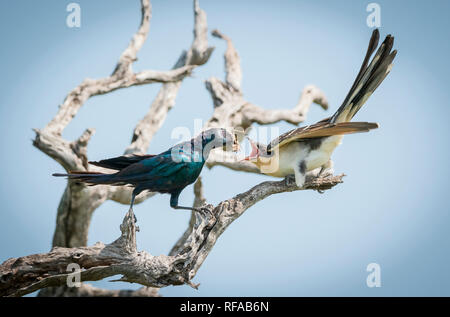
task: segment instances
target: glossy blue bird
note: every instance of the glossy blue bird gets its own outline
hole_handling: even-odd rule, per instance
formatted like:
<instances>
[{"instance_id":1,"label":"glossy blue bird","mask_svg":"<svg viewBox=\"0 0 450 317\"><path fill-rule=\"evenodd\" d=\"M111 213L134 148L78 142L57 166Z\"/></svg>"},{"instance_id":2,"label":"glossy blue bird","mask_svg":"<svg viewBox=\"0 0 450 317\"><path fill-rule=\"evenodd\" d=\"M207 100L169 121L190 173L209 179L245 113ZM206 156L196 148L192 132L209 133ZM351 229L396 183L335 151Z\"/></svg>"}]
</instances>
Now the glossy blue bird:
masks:
<instances>
[{"instance_id":1,"label":"glossy blue bird","mask_svg":"<svg viewBox=\"0 0 450 317\"><path fill-rule=\"evenodd\" d=\"M70 172L66 174L53 174L53 176L65 176L72 180L90 185L128 185L134 187L132 194L130 208L132 210L136 195L144 191L167 193L171 195L170 206L175 209L183 209L203 212L203 208L184 207L178 205L179 196L185 187L195 182L199 175L212 149L221 148L237 151L238 147L237 137L225 129L215 128L204 131L189 141L180 143L157 155L127 155L88 163L101 167L117 170L117 172L110 174L94 172Z\"/></svg>"}]
</instances>

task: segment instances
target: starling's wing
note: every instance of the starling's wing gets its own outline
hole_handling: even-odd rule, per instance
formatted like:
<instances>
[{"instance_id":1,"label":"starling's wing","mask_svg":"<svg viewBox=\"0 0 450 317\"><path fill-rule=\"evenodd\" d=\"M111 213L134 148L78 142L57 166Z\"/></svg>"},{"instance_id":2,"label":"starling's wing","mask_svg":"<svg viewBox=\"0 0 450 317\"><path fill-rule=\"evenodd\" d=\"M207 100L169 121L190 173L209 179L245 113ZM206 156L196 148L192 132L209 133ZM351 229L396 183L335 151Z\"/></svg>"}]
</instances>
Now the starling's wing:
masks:
<instances>
[{"instance_id":1,"label":"starling's wing","mask_svg":"<svg viewBox=\"0 0 450 317\"><path fill-rule=\"evenodd\" d=\"M166 152L161 154L152 156L132 164L121 170L116 174L120 178L131 178L134 180L144 180L150 178L156 178L169 176L170 174L175 172L187 164L182 161L178 161L174 160L170 152L168 153Z\"/></svg>"},{"instance_id":2,"label":"starling's wing","mask_svg":"<svg viewBox=\"0 0 450 317\"><path fill-rule=\"evenodd\" d=\"M156 155L142 155L133 154L129 155L126 155L108 159L101 160L97 162L98 161L94 161L88 162L93 165L110 169L119 170L121 170L131 165L141 161L155 156Z\"/></svg>"},{"instance_id":3,"label":"starling's wing","mask_svg":"<svg viewBox=\"0 0 450 317\"><path fill-rule=\"evenodd\" d=\"M316 124L291 130L281 135L272 141L267 147L268 153L278 147L281 147L291 142L300 141L303 139L307 139L318 138L336 135L340 135L363 132L368 132L369 130L378 128L378 123L360 122L353 122L331 123L321 121Z\"/></svg>"},{"instance_id":4,"label":"starling's wing","mask_svg":"<svg viewBox=\"0 0 450 317\"><path fill-rule=\"evenodd\" d=\"M127 166L116 173L108 174L84 171L80 172L71 172L67 174L52 174L55 176L65 176L77 182L87 183L89 185L95 185L104 184L117 186L118 185L126 185L130 184L135 186L142 184L151 189L153 185L157 185L157 190L161 192L166 192L172 188L184 185L185 180L189 175L189 163L185 161L179 161L172 159L171 153L166 152L161 154L148 157ZM184 173L178 173L184 169Z\"/></svg>"}]
</instances>

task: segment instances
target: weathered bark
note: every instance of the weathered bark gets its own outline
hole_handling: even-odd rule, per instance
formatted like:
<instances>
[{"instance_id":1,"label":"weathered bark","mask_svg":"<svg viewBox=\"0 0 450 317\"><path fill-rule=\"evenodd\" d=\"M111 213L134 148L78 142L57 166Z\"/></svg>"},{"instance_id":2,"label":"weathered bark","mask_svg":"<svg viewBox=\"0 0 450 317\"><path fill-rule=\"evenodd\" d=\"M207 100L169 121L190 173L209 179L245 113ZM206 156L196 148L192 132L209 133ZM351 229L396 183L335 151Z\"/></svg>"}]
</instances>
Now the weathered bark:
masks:
<instances>
[{"instance_id":1,"label":"weathered bark","mask_svg":"<svg viewBox=\"0 0 450 317\"><path fill-rule=\"evenodd\" d=\"M210 205L211 213L195 213L195 222L189 233L178 243L179 247L169 255L153 256L145 251L137 252L135 216L130 209L126 215L121 226L121 236L111 244L105 245L100 242L90 247L77 247L69 248L55 247L48 253L31 255L7 260L0 267L0 296L21 296L46 287L66 285L67 281L74 274L66 272L68 265L72 263L78 264L83 269L79 272L81 281L95 281L119 274L123 276L117 281L123 281L135 283L150 287L159 287L187 284L195 288L199 287L191 281L219 238L229 225L253 205L271 195L279 193L310 189L317 190L327 190L342 182L343 175L318 178L313 176L308 178L304 186L299 189L293 182L281 181L267 181L255 186L249 190L234 197L223 201L214 207Z\"/></svg>"},{"instance_id":2,"label":"weathered bark","mask_svg":"<svg viewBox=\"0 0 450 317\"><path fill-rule=\"evenodd\" d=\"M159 288L146 287L142 287L136 290L111 290L98 288L93 286L89 284L83 283L77 288L69 288L64 286L56 287L46 288L39 292L38 297L47 297L51 296L62 297L160 297L158 292Z\"/></svg>"}]
</instances>

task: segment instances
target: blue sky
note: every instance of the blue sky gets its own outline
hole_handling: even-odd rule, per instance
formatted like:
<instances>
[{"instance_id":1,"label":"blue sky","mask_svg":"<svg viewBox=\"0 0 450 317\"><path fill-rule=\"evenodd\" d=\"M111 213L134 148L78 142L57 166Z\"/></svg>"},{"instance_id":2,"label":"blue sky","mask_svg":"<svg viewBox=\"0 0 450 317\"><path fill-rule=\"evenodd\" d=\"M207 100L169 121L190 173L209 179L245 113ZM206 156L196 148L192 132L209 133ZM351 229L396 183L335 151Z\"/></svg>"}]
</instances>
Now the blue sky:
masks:
<instances>
[{"instance_id":1,"label":"blue sky","mask_svg":"<svg viewBox=\"0 0 450 317\"><path fill-rule=\"evenodd\" d=\"M322 195L305 191L272 196L251 208L224 233L194 279L200 286L198 292L188 286L167 287L160 291L165 296L372 296L450 295L450 274L448 270L450 239L448 228L450 219L447 192L450 154L448 144L450 107L448 103L449 1L405 1L377 1L381 7L381 35L394 34L398 53L392 72L357 115L355 120L379 122L380 128L368 134L347 136L333 155L336 173L346 173L345 182ZM62 172L62 167L32 146L33 128L42 128L53 117L66 94L85 78L103 77L111 73L120 54L137 28L140 18L139 1L80 0L82 28L72 29L65 25L67 1L4 1L0 3L3 75L0 79L0 135L2 176L0 180L1 217L0 260L49 250L55 224L56 209L65 186L64 180L51 178L52 172ZM329 112L312 105L306 124L313 123L333 113L343 100L359 69L371 32L366 23L368 1L203 1L199 4L207 12L210 29L217 28L231 37L240 55L243 71L243 89L246 100L271 109L294 107L304 85L315 84L325 92L330 102ZM94 160L120 155L129 143L135 124L143 117L160 86L156 84L130 88L90 99L63 133L70 140L78 137L87 126L97 128L88 148L89 159ZM182 51L191 45L193 18L191 1L155 0L149 38L138 55L134 70L171 68ZM156 154L174 145L170 131L179 126L194 128L194 119L207 120L212 113L212 102L203 81L212 76L223 78L224 42L210 37L210 44L217 47L209 62L183 82L175 105L162 128L152 140L149 151ZM184 230L189 218L188 213L170 209L168 195L157 195L134 208L139 222L138 247L155 255L166 254ZM202 171L206 197L210 203L216 203L246 190L270 177L238 173L219 167ZM107 201L94 213L89 235L89 245L98 241L111 242L119 235L119 225L128 207ZM366 266L373 261L381 265L382 288L368 288ZM139 286L101 281L93 285L112 288L135 288ZM190 204L193 198L191 186L180 196L180 202ZM276 124L282 133L292 128L288 123Z\"/></svg>"}]
</instances>

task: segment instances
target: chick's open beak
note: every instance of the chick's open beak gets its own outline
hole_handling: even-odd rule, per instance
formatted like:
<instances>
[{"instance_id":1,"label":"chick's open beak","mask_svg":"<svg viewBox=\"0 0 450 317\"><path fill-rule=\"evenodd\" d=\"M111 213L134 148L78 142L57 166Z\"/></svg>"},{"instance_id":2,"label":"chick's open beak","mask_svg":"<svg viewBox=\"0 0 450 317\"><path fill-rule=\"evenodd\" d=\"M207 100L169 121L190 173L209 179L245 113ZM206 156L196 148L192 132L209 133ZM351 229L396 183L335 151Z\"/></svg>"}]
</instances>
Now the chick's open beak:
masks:
<instances>
[{"instance_id":1,"label":"chick's open beak","mask_svg":"<svg viewBox=\"0 0 450 317\"><path fill-rule=\"evenodd\" d=\"M251 152L248 156L243 159L243 161L250 161L256 159L259 155L259 150L255 142L254 142L249 138L247 137L248 141L249 140L251 147Z\"/></svg>"}]
</instances>

